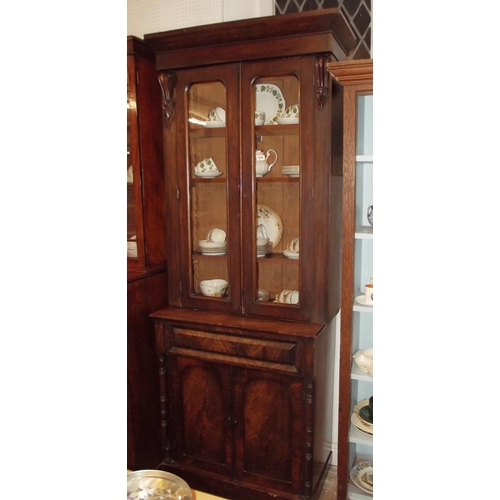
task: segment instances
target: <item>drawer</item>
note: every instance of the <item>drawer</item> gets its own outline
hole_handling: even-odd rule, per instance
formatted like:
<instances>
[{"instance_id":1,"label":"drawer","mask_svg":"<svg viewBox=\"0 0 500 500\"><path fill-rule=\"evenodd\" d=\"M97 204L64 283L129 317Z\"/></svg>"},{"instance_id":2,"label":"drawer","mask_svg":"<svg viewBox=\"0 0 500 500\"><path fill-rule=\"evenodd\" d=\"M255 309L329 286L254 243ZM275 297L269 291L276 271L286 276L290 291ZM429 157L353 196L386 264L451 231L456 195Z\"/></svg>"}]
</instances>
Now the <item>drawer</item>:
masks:
<instances>
[{"instance_id":1,"label":"drawer","mask_svg":"<svg viewBox=\"0 0 500 500\"><path fill-rule=\"evenodd\" d=\"M188 329L173 327L174 335L173 346L177 348L183 348L233 356L244 358L282 364L295 365L296 359L297 343L265 340L222 334L218 334Z\"/></svg>"}]
</instances>

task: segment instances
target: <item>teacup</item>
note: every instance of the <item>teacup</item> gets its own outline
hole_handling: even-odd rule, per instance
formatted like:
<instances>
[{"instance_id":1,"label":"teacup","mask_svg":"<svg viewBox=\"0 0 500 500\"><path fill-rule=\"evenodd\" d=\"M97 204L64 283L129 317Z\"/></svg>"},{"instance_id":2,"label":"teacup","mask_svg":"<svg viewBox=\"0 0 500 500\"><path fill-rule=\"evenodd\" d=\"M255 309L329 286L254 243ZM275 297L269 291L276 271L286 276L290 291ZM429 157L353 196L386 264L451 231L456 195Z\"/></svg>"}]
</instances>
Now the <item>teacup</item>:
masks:
<instances>
[{"instance_id":1,"label":"teacup","mask_svg":"<svg viewBox=\"0 0 500 500\"><path fill-rule=\"evenodd\" d=\"M208 231L206 238L207 243L208 242L219 243L224 243L226 240L226 233L223 229L217 228L213 228Z\"/></svg>"},{"instance_id":2,"label":"teacup","mask_svg":"<svg viewBox=\"0 0 500 500\"><path fill-rule=\"evenodd\" d=\"M299 238L295 238L291 240L292 241L288 244L287 249L288 251L294 253L299 253Z\"/></svg>"},{"instance_id":3,"label":"teacup","mask_svg":"<svg viewBox=\"0 0 500 500\"><path fill-rule=\"evenodd\" d=\"M355 353L353 357L356 364L362 373L368 373L373 364L373 348L363 350L359 350Z\"/></svg>"},{"instance_id":4,"label":"teacup","mask_svg":"<svg viewBox=\"0 0 500 500\"><path fill-rule=\"evenodd\" d=\"M254 114L255 125L258 126L262 125L265 123L265 119L266 115L265 112L259 111L255 111Z\"/></svg>"},{"instance_id":5,"label":"teacup","mask_svg":"<svg viewBox=\"0 0 500 500\"><path fill-rule=\"evenodd\" d=\"M217 107L211 110L210 110L207 117L207 121L212 122L225 122L226 120L226 114L225 110L221 107Z\"/></svg>"},{"instance_id":6,"label":"teacup","mask_svg":"<svg viewBox=\"0 0 500 500\"><path fill-rule=\"evenodd\" d=\"M194 167L194 171L198 173L214 172L218 172L219 170L212 157L208 157L210 158L206 158L200 162Z\"/></svg>"},{"instance_id":7,"label":"teacup","mask_svg":"<svg viewBox=\"0 0 500 500\"><path fill-rule=\"evenodd\" d=\"M275 302L281 303L296 304L299 302L299 294L298 290L290 290L286 289L279 293L276 297Z\"/></svg>"},{"instance_id":8,"label":"teacup","mask_svg":"<svg viewBox=\"0 0 500 500\"><path fill-rule=\"evenodd\" d=\"M283 116L285 118L298 118L299 116L299 108L298 104L294 104L285 109Z\"/></svg>"}]
</instances>

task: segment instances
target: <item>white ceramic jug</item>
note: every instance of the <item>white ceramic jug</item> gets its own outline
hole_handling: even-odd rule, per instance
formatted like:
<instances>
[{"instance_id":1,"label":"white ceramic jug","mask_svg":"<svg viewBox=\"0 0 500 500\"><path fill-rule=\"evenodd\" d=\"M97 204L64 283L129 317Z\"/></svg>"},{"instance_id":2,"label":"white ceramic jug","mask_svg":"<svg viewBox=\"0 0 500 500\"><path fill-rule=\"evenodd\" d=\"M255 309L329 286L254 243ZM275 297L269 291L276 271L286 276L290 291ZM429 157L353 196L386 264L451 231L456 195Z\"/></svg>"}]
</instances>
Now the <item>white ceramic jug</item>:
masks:
<instances>
[{"instance_id":1,"label":"white ceramic jug","mask_svg":"<svg viewBox=\"0 0 500 500\"><path fill-rule=\"evenodd\" d=\"M265 153L260 150L256 150L256 159L255 163L256 173L256 177L262 177L268 173L277 161L278 157L276 150L270 149ZM274 153L275 157L274 161L269 165L267 161L271 153Z\"/></svg>"}]
</instances>

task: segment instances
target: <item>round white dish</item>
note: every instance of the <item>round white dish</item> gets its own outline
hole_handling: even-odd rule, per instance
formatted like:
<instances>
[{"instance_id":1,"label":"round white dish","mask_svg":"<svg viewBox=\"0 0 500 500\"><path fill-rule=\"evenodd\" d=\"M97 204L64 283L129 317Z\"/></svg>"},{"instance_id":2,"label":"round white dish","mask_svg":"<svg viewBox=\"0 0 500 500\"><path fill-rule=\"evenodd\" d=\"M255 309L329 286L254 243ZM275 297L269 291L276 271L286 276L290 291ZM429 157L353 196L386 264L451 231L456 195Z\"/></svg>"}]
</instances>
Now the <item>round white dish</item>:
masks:
<instances>
[{"instance_id":1,"label":"round white dish","mask_svg":"<svg viewBox=\"0 0 500 500\"><path fill-rule=\"evenodd\" d=\"M257 224L263 224L266 230L268 238L271 240L272 246L272 250L278 245L281 240L283 232L283 224L280 216L270 207L266 205L258 204L257 207Z\"/></svg>"},{"instance_id":2,"label":"round white dish","mask_svg":"<svg viewBox=\"0 0 500 500\"><path fill-rule=\"evenodd\" d=\"M194 172L194 175L201 178L214 178L218 177L224 173L222 172L219 171L215 172Z\"/></svg>"},{"instance_id":3,"label":"round white dish","mask_svg":"<svg viewBox=\"0 0 500 500\"><path fill-rule=\"evenodd\" d=\"M273 124L277 124L278 117L283 113L286 107L285 100L280 88L278 86L271 84L255 84L255 96L256 102L255 109L265 112L265 125Z\"/></svg>"},{"instance_id":4,"label":"round white dish","mask_svg":"<svg viewBox=\"0 0 500 500\"><path fill-rule=\"evenodd\" d=\"M277 119L277 123L280 124L298 124L299 122L299 118L297 117L278 117Z\"/></svg>"},{"instance_id":5,"label":"round white dish","mask_svg":"<svg viewBox=\"0 0 500 500\"><path fill-rule=\"evenodd\" d=\"M354 484L364 491L368 493L373 493L373 466L372 462L367 461L363 461L356 464L351 468L350 473L350 477Z\"/></svg>"},{"instance_id":6,"label":"round white dish","mask_svg":"<svg viewBox=\"0 0 500 500\"><path fill-rule=\"evenodd\" d=\"M299 259L299 253L297 253L291 252L287 250L283 250L283 253L287 258L292 259Z\"/></svg>"}]
</instances>

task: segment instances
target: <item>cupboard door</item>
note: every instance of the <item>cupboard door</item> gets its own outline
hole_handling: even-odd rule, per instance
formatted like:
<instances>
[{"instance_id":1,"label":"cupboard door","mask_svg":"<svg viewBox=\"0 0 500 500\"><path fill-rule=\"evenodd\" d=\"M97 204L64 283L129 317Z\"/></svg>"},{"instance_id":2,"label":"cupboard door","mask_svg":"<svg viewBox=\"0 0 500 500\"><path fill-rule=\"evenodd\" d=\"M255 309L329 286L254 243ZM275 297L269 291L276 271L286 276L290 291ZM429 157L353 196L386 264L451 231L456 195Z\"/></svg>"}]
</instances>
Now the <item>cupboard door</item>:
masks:
<instances>
[{"instance_id":1,"label":"cupboard door","mask_svg":"<svg viewBox=\"0 0 500 500\"><path fill-rule=\"evenodd\" d=\"M230 475L232 471L232 437L230 403L230 367L186 357L171 355L171 373L169 394L171 417L170 421L172 425L168 432L172 450L172 458L176 461L213 472Z\"/></svg>"},{"instance_id":2,"label":"cupboard door","mask_svg":"<svg viewBox=\"0 0 500 500\"><path fill-rule=\"evenodd\" d=\"M239 204L239 115L238 84L239 64L182 70L175 73L175 109L172 117L175 134L167 134L167 147L166 154L167 176L170 182L171 213L180 215L169 219L169 235L174 254L178 255L179 265L172 273L174 297L174 305L178 305L222 311L240 311L240 253ZM203 281L223 280L228 286L222 290L215 289L215 295L205 296L202 289Z\"/></svg>"},{"instance_id":3,"label":"cupboard door","mask_svg":"<svg viewBox=\"0 0 500 500\"><path fill-rule=\"evenodd\" d=\"M301 491L301 475L303 471L304 415L303 392L303 381L299 378L256 370L234 368L234 412L235 434L235 466L237 479L247 480L260 485L273 487L286 491L294 492Z\"/></svg>"},{"instance_id":4,"label":"cupboard door","mask_svg":"<svg viewBox=\"0 0 500 500\"><path fill-rule=\"evenodd\" d=\"M313 178L314 157L308 145L312 143L310 123L314 120L314 96L312 62L307 58L299 58L243 64L242 75L242 144L243 218L242 239L244 294L243 300L246 313L272 317L301 320L310 320L312 266L315 258L307 238L311 206L308 196ZM263 125L260 116L261 112L265 113Z\"/></svg>"}]
</instances>

